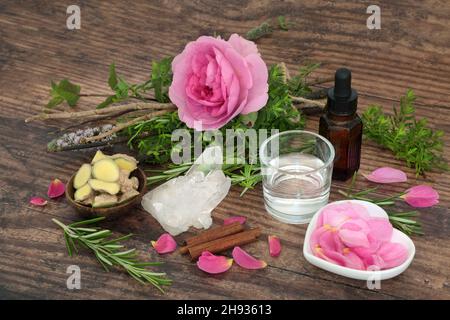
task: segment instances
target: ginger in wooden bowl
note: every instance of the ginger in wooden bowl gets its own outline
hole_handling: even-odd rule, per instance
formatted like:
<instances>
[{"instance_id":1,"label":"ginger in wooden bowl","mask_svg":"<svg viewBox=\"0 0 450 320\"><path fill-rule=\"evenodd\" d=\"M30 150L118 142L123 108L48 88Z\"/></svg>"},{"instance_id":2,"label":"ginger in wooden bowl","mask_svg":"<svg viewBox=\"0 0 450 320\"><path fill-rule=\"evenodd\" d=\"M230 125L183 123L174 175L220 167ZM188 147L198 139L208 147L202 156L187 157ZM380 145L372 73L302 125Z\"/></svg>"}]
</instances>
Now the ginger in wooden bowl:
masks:
<instances>
[{"instance_id":1,"label":"ginger in wooden bowl","mask_svg":"<svg viewBox=\"0 0 450 320\"><path fill-rule=\"evenodd\" d=\"M144 172L136 166L138 163L136 159L125 154L116 154L109 156L98 150L91 162L83 164L75 174L69 180L66 187L66 197L70 204L82 215L86 217L99 216L103 216L112 218L129 212L135 205L139 203L146 191L146 177Z\"/></svg>"}]
</instances>

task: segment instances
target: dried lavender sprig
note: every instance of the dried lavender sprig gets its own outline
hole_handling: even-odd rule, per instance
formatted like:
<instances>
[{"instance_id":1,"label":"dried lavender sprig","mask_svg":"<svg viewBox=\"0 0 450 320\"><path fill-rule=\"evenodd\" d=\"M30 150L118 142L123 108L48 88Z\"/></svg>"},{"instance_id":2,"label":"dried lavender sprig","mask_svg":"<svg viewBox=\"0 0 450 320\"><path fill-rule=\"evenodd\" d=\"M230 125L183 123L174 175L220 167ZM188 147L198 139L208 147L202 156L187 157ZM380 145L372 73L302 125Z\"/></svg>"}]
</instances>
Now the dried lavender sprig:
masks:
<instances>
[{"instance_id":1,"label":"dried lavender sprig","mask_svg":"<svg viewBox=\"0 0 450 320\"><path fill-rule=\"evenodd\" d=\"M105 125L96 127L89 127L84 129L80 129L73 132L66 133L60 137L53 140L48 143L47 148L48 152L55 152L69 150L73 150L94 147L103 146L111 143L117 137L115 134L104 138L98 141L89 143L83 143L87 137L92 137L97 136L104 133L109 131L115 127L109 123Z\"/></svg>"}]
</instances>

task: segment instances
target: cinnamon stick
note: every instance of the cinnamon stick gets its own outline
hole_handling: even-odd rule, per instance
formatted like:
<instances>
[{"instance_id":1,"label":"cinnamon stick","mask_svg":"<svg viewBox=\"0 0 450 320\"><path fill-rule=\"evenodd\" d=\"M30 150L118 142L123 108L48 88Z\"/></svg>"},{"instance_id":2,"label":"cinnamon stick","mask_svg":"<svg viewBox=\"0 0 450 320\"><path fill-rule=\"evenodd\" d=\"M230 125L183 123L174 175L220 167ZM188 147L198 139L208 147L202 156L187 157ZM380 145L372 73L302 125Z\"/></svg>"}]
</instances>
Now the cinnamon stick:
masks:
<instances>
[{"instance_id":1,"label":"cinnamon stick","mask_svg":"<svg viewBox=\"0 0 450 320\"><path fill-rule=\"evenodd\" d=\"M188 250L192 260L196 260L204 251L208 251L212 253L216 253L224 251L234 247L250 243L256 240L260 236L261 232L260 228L254 228L234 234L221 238L204 243L192 246L188 246Z\"/></svg>"},{"instance_id":2,"label":"cinnamon stick","mask_svg":"<svg viewBox=\"0 0 450 320\"><path fill-rule=\"evenodd\" d=\"M230 235L235 234L244 230L244 226L238 222L233 223L228 225L216 227L201 233L199 235L186 239L185 242L186 246L180 248L180 254L184 254L188 252L188 247L193 246L204 243L224 237Z\"/></svg>"}]
</instances>

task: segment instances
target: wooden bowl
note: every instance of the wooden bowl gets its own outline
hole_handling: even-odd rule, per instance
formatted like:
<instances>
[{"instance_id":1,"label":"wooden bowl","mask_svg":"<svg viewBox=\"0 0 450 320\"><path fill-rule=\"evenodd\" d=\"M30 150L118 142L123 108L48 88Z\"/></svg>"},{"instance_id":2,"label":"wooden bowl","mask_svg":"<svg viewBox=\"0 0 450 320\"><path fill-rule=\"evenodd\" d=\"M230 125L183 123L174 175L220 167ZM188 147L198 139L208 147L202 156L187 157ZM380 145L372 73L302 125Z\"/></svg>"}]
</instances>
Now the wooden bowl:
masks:
<instances>
[{"instance_id":1,"label":"wooden bowl","mask_svg":"<svg viewBox=\"0 0 450 320\"><path fill-rule=\"evenodd\" d=\"M116 218L119 216L124 215L130 212L136 205L140 203L143 196L147 192L146 181L146 176L143 170L139 168L131 172L130 176L134 176L138 178L139 182L139 188L138 186L139 195L124 202L114 206L102 208L94 208L88 205L85 205L75 201L74 198L74 194L75 190L73 186L73 180L76 173L71 177L66 186L65 196L69 203L76 209L78 213L84 217L89 218L99 216L103 216L109 218Z\"/></svg>"}]
</instances>

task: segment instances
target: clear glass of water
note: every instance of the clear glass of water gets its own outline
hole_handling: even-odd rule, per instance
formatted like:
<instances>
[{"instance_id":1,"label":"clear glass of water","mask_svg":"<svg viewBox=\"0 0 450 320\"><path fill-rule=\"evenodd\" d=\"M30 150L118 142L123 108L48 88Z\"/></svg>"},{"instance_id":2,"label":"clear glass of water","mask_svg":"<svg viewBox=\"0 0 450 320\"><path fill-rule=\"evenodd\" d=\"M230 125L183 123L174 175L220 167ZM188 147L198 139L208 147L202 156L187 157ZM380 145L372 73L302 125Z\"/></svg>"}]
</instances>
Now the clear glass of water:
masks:
<instances>
[{"instance_id":1,"label":"clear glass of water","mask_svg":"<svg viewBox=\"0 0 450 320\"><path fill-rule=\"evenodd\" d=\"M266 209L273 217L285 223L296 224L308 223L314 214L322 207L327 204L329 196L335 150L331 143L320 135L308 131L294 130L279 133L271 136L261 144L259 153L263 179L263 190Z\"/></svg>"}]
</instances>

